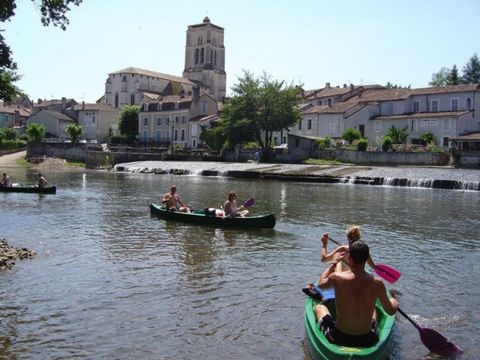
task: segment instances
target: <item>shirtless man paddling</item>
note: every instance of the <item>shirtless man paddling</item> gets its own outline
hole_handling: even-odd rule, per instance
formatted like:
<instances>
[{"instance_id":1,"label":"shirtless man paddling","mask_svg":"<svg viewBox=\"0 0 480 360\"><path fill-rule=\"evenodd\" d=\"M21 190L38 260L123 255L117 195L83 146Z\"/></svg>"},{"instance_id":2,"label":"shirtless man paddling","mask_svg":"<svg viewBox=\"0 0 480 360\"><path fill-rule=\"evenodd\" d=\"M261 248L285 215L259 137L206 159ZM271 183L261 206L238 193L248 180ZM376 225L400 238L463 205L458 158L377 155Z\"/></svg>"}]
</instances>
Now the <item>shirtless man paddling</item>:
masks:
<instances>
[{"instance_id":1,"label":"shirtless man paddling","mask_svg":"<svg viewBox=\"0 0 480 360\"><path fill-rule=\"evenodd\" d=\"M162 200L162 202L168 210L173 211L188 212L186 213L191 212L191 207L188 205L182 202L179 195L176 192L176 186L172 184L170 191L165 194Z\"/></svg>"},{"instance_id":2,"label":"shirtless man paddling","mask_svg":"<svg viewBox=\"0 0 480 360\"><path fill-rule=\"evenodd\" d=\"M378 333L375 322L371 322L377 297L386 312L390 315L396 314L398 306L397 300L393 298L388 298L384 282L365 271L365 264L369 256L369 246L360 240L350 244L348 260L350 270L336 273L335 268L338 262L343 260L345 253L336 253L332 262L321 275L319 285L321 289L335 287L335 303L337 316L335 322L331 316L327 307L321 304L314 308L319 325L326 335L330 342L338 345L360 347L369 347L378 342Z\"/></svg>"}]
</instances>

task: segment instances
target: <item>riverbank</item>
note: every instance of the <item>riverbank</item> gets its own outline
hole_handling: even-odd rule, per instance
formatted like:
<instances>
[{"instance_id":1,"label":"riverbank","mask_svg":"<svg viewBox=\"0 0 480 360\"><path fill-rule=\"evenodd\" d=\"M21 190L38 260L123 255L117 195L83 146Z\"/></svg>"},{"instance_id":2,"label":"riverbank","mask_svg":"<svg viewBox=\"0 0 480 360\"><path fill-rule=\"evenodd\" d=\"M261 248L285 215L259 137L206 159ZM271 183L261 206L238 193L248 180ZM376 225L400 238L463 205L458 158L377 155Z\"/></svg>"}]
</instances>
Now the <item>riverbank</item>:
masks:
<instances>
[{"instance_id":1,"label":"riverbank","mask_svg":"<svg viewBox=\"0 0 480 360\"><path fill-rule=\"evenodd\" d=\"M382 167L347 165L315 165L301 164L245 163L170 161L142 161L114 165L114 171L125 172L164 174L210 176L220 176L242 178L325 183L346 183L364 185L404 186L480 191L480 170L468 169L457 169L450 167Z\"/></svg>"}]
</instances>

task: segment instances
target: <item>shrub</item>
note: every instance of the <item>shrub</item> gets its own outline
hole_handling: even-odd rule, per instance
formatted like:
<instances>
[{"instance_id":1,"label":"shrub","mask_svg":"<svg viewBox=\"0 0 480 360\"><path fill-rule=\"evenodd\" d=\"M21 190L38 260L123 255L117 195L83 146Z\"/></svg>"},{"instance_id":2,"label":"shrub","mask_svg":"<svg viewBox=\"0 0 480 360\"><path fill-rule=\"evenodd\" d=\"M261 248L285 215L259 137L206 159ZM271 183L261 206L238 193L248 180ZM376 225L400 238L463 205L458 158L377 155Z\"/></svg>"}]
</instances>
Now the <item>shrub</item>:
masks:
<instances>
[{"instance_id":1,"label":"shrub","mask_svg":"<svg viewBox=\"0 0 480 360\"><path fill-rule=\"evenodd\" d=\"M19 136L19 140L26 141L24 142L29 142L30 140L29 136L25 133Z\"/></svg>"},{"instance_id":2,"label":"shrub","mask_svg":"<svg viewBox=\"0 0 480 360\"><path fill-rule=\"evenodd\" d=\"M325 138L317 140L316 139L316 144L319 150L324 150L332 147L332 141L330 137L325 137Z\"/></svg>"},{"instance_id":3,"label":"shrub","mask_svg":"<svg viewBox=\"0 0 480 360\"><path fill-rule=\"evenodd\" d=\"M112 144L128 144L130 143L130 139L125 135L112 135L109 142Z\"/></svg>"},{"instance_id":4,"label":"shrub","mask_svg":"<svg viewBox=\"0 0 480 360\"><path fill-rule=\"evenodd\" d=\"M27 126L27 130L26 131L31 141L34 142L40 141L44 138L46 129L44 125L37 123L32 123Z\"/></svg>"},{"instance_id":5,"label":"shrub","mask_svg":"<svg viewBox=\"0 0 480 360\"><path fill-rule=\"evenodd\" d=\"M392 143L393 143L392 139L388 136L385 136L383 140L382 146L382 150L385 151L389 151L392 147Z\"/></svg>"},{"instance_id":6,"label":"shrub","mask_svg":"<svg viewBox=\"0 0 480 360\"><path fill-rule=\"evenodd\" d=\"M357 144L357 151L366 151L368 146L368 142L367 139L360 139Z\"/></svg>"},{"instance_id":7,"label":"shrub","mask_svg":"<svg viewBox=\"0 0 480 360\"><path fill-rule=\"evenodd\" d=\"M423 134L422 134L420 138L426 145L433 144L434 142L434 135L432 133L428 132L427 132Z\"/></svg>"},{"instance_id":8,"label":"shrub","mask_svg":"<svg viewBox=\"0 0 480 360\"><path fill-rule=\"evenodd\" d=\"M342 139L346 140L350 144L355 140L359 139L361 138L361 134L358 130L351 128L349 128L345 130L342 135Z\"/></svg>"}]
</instances>

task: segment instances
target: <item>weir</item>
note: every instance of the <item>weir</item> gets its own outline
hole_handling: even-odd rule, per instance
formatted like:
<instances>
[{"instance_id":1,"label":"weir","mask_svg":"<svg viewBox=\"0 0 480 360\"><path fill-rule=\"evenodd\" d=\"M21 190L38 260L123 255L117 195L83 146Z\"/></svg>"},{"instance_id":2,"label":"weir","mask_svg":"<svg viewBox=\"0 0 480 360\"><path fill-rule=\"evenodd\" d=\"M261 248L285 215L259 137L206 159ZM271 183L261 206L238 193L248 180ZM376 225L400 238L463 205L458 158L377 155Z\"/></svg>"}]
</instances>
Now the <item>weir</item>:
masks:
<instances>
[{"instance_id":1,"label":"weir","mask_svg":"<svg viewBox=\"0 0 480 360\"><path fill-rule=\"evenodd\" d=\"M114 167L113 171L138 173L151 173L159 175L164 174L199 176L209 176L228 177L248 179L280 180L285 181L328 183L339 183L349 185L393 186L405 187L445 189L468 191L480 191L480 181L469 181L445 179L424 179L388 177L374 176L376 177L350 175L338 176L327 174L310 173L305 174L300 171L296 172L289 171L271 172L264 168L246 168L231 170L225 169L231 164L216 165L217 169L206 169L186 163L184 167L180 167L178 162L171 165L159 167L153 166L147 166L143 163L126 164L119 164ZM169 165L168 162L163 162L162 165Z\"/></svg>"}]
</instances>

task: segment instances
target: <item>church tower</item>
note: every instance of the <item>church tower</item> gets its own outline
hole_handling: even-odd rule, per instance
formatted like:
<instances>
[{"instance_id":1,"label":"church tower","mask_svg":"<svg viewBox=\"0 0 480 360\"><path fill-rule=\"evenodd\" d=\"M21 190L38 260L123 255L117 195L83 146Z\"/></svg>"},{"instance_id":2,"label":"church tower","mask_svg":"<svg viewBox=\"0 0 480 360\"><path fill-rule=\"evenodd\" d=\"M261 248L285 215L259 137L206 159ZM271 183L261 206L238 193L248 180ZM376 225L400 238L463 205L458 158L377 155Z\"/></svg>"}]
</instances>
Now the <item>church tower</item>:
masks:
<instances>
[{"instance_id":1,"label":"church tower","mask_svg":"<svg viewBox=\"0 0 480 360\"><path fill-rule=\"evenodd\" d=\"M223 101L226 95L225 49L224 44L224 29L211 23L209 18L205 17L202 23L188 26L186 39L185 62L185 67L183 73L183 77L200 85L202 93L207 93L213 97L218 101Z\"/></svg>"}]
</instances>

